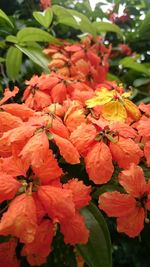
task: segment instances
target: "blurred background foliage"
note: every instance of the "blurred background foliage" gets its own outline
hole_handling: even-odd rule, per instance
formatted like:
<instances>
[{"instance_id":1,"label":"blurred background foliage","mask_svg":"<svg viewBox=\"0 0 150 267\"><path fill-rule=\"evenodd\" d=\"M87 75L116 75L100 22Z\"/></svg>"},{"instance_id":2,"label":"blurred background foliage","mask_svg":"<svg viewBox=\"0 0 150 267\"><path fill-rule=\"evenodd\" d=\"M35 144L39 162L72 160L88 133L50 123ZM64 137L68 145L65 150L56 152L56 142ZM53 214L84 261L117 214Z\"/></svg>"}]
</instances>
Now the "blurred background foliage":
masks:
<instances>
[{"instance_id":1,"label":"blurred background foliage","mask_svg":"<svg viewBox=\"0 0 150 267\"><path fill-rule=\"evenodd\" d=\"M99 1L92 9L89 0L52 0L52 4L53 12L49 11L47 24L39 23L35 13L34 17L32 12L41 11L38 0L0 0L0 8L9 16L7 17L2 13L0 13L0 92L1 96L6 85L11 87L15 84L23 89L24 85L23 80L30 79L33 74L40 74L42 71L48 74L47 64L49 60L42 53L42 49L49 43L57 43L55 37L66 39L72 41L80 39L80 35L89 30L89 34L98 34L103 36L105 46L112 45L112 53L109 61L110 67L108 75L108 80L116 80L127 88L131 87L133 91L133 99L136 104L141 102L150 103L150 8L150 0L129 0ZM140 238L131 239L122 234L117 233L115 227L114 220L107 219L108 225L111 235L113 250L113 259L114 267L150 267L150 244L149 239L150 225L147 225L142 233ZM56 236L54 243L55 252L50 255L49 261L48 265L44 265L44 267L49 266L53 263L53 267L63 267L64 257L65 255L66 267L76 267L76 262L73 256L73 248L64 245L61 236ZM72 15L67 14L65 9L58 8L56 5L79 12L83 15L80 25L72 21ZM76 168L74 176L78 177L79 173ZM35 34L34 28L42 31ZM27 266L27 262L23 261L22 266ZM120 45L125 44L124 51ZM24 28L26 28L25 32L20 31ZM61 249L64 253L59 253Z\"/></svg>"}]
</instances>

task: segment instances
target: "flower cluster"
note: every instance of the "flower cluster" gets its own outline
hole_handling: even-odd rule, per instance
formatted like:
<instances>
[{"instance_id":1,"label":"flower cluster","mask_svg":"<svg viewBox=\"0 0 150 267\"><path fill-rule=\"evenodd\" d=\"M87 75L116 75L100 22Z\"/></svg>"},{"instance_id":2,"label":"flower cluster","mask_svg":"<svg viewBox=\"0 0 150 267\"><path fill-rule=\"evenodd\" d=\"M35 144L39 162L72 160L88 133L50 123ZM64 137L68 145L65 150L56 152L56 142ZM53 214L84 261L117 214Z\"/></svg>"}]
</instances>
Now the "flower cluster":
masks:
<instances>
[{"instance_id":1,"label":"flower cluster","mask_svg":"<svg viewBox=\"0 0 150 267\"><path fill-rule=\"evenodd\" d=\"M115 178L117 183L122 187L123 193L117 191L101 194L99 200L99 207L109 216L117 217L117 228L119 232L124 232L131 237L137 236L144 227L144 220L148 221L147 212L150 208L150 184L145 180L143 170L138 164L150 167L150 106L142 103L138 108L129 98L132 92L125 92L122 84L118 85L115 81L110 82L106 78L109 66L108 59L112 47L106 48L102 43L102 39L98 38L95 42L89 35L80 42L72 44L65 42L61 45L51 45L43 51L50 57L49 67L51 70L51 74L34 75L29 81L25 81L26 87L23 96L24 104L10 103L5 102L17 94L19 90L16 86L13 91L6 89L3 98L0 102L0 201L2 205L0 227L0 235L11 236L7 244L0 245L0 252L11 247L12 243L16 246L18 241L24 244L20 255L26 256L30 265L40 265L44 263L51 250L51 244L58 227L64 236L64 242L72 245L80 243L85 244L88 240L89 232L80 213L80 209L89 204L90 198L91 186L84 185L83 181L73 177L64 184L63 179L65 172L60 163L62 158L68 164L80 164L81 158L85 165L85 168L90 180L98 186L109 182L114 176L115 170L119 170L119 176ZM11 249L10 259L16 267L19 263L15 256L14 249Z\"/></svg>"}]
</instances>

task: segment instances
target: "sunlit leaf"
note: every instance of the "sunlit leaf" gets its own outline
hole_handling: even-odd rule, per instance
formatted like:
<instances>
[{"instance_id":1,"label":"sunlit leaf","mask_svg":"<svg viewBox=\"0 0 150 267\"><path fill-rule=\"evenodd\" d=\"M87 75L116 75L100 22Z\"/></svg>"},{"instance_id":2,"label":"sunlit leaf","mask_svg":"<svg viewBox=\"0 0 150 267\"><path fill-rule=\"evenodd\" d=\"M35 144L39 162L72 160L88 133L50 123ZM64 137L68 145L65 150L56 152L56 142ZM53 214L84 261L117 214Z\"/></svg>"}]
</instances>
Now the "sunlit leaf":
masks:
<instances>
[{"instance_id":1,"label":"sunlit leaf","mask_svg":"<svg viewBox=\"0 0 150 267\"><path fill-rule=\"evenodd\" d=\"M57 39L55 38L47 32L43 30L37 28L29 27L28 28L24 28L20 30L17 34L17 38L19 43L28 42L45 42L56 43L57 41Z\"/></svg>"},{"instance_id":2,"label":"sunlit leaf","mask_svg":"<svg viewBox=\"0 0 150 267\"><path fill-rule=\"evenodd\" d=\"M48 28L50 25L52 21L53 17L53 13L51 8L48 8L42 12L38 11L33 12L33 15L36 20L43 26L46 28Z\"/></svg>"},{"instance_id":3,"label":"sunlit leaf","mask_svg":"<svg viewBox=\"0 0 150 267\"><path fill-rule=\"evenodd\" d=\"M96 29L98 34L101 34L103 32L114 32L119 36L122 38L123 38L123 33L119 27L120 26L118 26L115 24L107 22L93 22L93 25Z\"/></svg>"},{"instance_id":4,"label":"sunlit leaf","mask_svg":"<svg viewBox=\"0 0 150 267\"><path fill-rule=\"evenodd\" d=\"M0 18L3 18L1 19L6 20L4 21L8 23L6 24L8 24L12 27L14 27L14 26L10 19L9 18L1 8L0 11Z\"/></svg>"}]
</instances>

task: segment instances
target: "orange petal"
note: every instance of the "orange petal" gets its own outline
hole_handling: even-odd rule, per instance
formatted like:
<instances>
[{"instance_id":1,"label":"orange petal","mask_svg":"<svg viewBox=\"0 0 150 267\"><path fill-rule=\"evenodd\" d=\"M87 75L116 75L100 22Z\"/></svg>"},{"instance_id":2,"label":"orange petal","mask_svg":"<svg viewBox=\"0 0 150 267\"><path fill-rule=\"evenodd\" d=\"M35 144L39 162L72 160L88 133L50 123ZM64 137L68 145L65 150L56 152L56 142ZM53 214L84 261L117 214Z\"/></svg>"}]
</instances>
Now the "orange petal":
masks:
<instances>
[{"instance_id":1,"label":"orange petal","mask_svg":"<svg viewBox=\"0 0 150 267\"><path fill-rule=\"evenodd\" d=\"M119 179L119 183L123 186L127 193L131 194L134 198L139 197L143 196L143 195L146 191L146 183L144 178L144 174L142 168L141 168L133 163L130 166L130 168L121 172L118 178Z\"/></svg>"},{"instance_id":2,"label":"orange petal","mask_svg":"<svg viewBox=\"0 0 150 267\"><path fill-rule=\"evenodd\" d=\"M116 191L112 192L107 192L99 196L99 208L103 210L107 215L111 217L115 217L128 216L128 214L132 214L132 213L135 209L136 205L136 201L132 196L125 194L121 194L120 192Z\"/></svg>"},{"instance_id":3,"label":"orange petal","mask_svg":"<svg viewBox=\"0 0 150 267\"><path fill-rule=\"evenodd\" d=\"M37 220L36 215L36 209L34 201L32 197L26 194L24 194L17 196L10 204L8 209L3 215L0 224L0 235L10 235L18 237L20 240L20 242L27 243L31 243L34 239L36 231L37 223L36 225Z\"/></svg>"},{"instance_id":4,"label":"orange petal","mask_svg":"<svg viewBox=\"0 0 150 267\"><path fill-rule=\"evenodd\" d=\"M14 103L10 104L6 104L1 106L1 108L12 115L16 116L20 118L24 121L28 120L32 115L33 117L34 112L33 110L29 108L24 104L21 104Z\"/></svg>"},{"instance_id":5,"label":"orange petal","mask_svg":"<svg viewBox=\"0 0 150 267\"><path fill-rule=\"evenodd\" d=\"M127 215L129 216L121 217L117 218L117 228L118 232L123 232L127 234L128 236L133 238L134 237L138 236L143 229L144 227L144 219L145 217L144 210L145 209L136 207L134 211L130 214Z\"/></svg>"},{"instance_id":6,"label":"orange petal","mask_svg":"<svg viewBox=\"0 0 150 267\"><path fill-rule=\"evenodd\" d=\"M146 142L146 143L144 147L144 154L146 158L147 162L147 166L150 167L150 141Z\"/></svg>"},{"instance_id":7,"label":"orange petal","mask_svg":"<svg viewBox=\"0 0 150 267\"><path fill-rule=\"evenodd\" d=\"M67 245L68 243L72 245L79 244L85 244L88 242L89 232L85 225L83 217L78 213L76 213L75 216L67 220L68 221L60 224L60 229L64 236L64 241Z\"/></svg>"},{"instance_id":8,"label":"orange petal","mask_svg":"<svg viewBox=\"0 0 150 267\"><path fill-rule=\"evenodd\" d=\"M46 259L49 254L51 250L51 244L53 237L54 233L52 221L44 219L40 224L39 224L36 231L35 238L32 243L28 244L25 245L21 253L22 256L27 256L27 259L30 265L33 266L38 266L45 263L46 261Z\"/></svg>"},{"instance_id":9,"label":"orange petal","mask_svg":"<svg viewBox=\"0 0 150 267\"><path fill-rule=\"evenodd\" d=\"M65 184L63 186L64 189L69 189L71 190L73 194L73 198L75 205L76 208L79 209L89 204L89 202L91 199L90 195L91 189L91 187L89 186L85 186L83 183L83 181L78 181L78 179L72 179L70 180Z\"/></svg>"},{"instance_id":10,"label":"orange petal","mask_svg":"<svg viewBox=\"0 0 150 267\"><path fill-rule=\"evenodd\" d=\"M3 267L12 267L10 266L16 267L20 267L20 263L16 256L16 250L17 244L17 240L13 238L12 238L7 242L1 243L0 246L0 266Z\"/></svg>"},{"instance_id":11,"label":"orange petal","mask_svg":"<svg viewBox=\"0 0 150 267\"><path fill-rule=\"evenodd\" d=\"M110 147L109 145L112 155L113 159L117 162L120 168L122 168L127 169L130 165L130 163L133 163L138 164L140 160L143 155L143 153L141 149L139 148L138 144L137 144L131 139L122 139L116 143L110 143Z\"/></svg>"},{"instance_id":12,"label":"orange petal","mask_svg":"<svg viewBox=\"0 0 150 267\"><path fill-rule=\"evenodd\" d=\"M51 89L51 94L52 100L54 103L58 103L62 104L63 102L66 98L66 92L67 94L66 89L66 85L62 82L60 83L59 83L53 87L52 91Z\"/></svg>"},{"instance_id":13,"label":"orange petal","mask_svg":"<svg viewBox=\"0 0 150 267\"><path fill-rule=\"evenodd\" d=\"M75 146L81 155L87 151L94 142L95 138L97 134L96 128L91 124L90 124L83 123L79 126L71 133L70 138L72 142Z\"/></svg>"},{"instance_id":14,"label":"orange petal","mask_svg":"<svg viewBox=\"0 0 150 267\"><path fill-rule=\"evenodd\" d=\"M45 186L40 186L38 189L38 196L40 200L51 219L56 220L65 220L70 217L74 216L75 211L74 202L73 204L72 194L71 190L67 190L60 188L52 186L44 185Z\"/></svg>"},{"instance_id":15,"label":"orange petal","mask_svg":"<svg viewBox=\"0 0 150 267\"><path fill-rule=\"evenodd\" d=\"M4 201L5 200L9 200L13 198L17 192L21 185L17 180L12 177L12 175L8 175L7 173L0 172L0 203Z\"/></svg>"},{"instance_id":16,"label":"orange petal","mask_svg":"<svg viewBox=\"0 0 150 267\"><path fill-rule=\"evenodd\" d=\"M0 133L2 133L15 128L18 127L22 126L23 124L22 120L19 118L6 112L1 111L0 114Z\"/></svg>"},{"instance_id":17,"label":"orange petal","mask_svg":"<svg viewBox=\"0 0 150 267\"><path fill-rule=\"evenodd\" d=\"M139 135L142 136L146 137L150 137L150 119L147 117L143 116L138 122L137 128L138 130Z\"/></svg>"},{"instance_id":18,"label":"orange petal","mask_svg":"<svg viewBox=\"0 0 150 267\"><path fill-rule=\"evenodd\" d=\"M28 162L29 166L30 164L34 167L40 167L40 166L45 160L45 159L48 155L49 148L49 144L48 139L44 131L39 133L38 133L33 136L26 144L22 150L20 154L22 160Z\"/></svg>"},{"instance_id":19,"label":"orange petal","mask_svg":"<svg viewBox=\"0 0 150 267\"><path fill-rule=\"evenodd\" d=\"M49 150L48 153L47 157L45 158L43 162L39 167L34 167L33 165L33 170L36 175L40 178L42 184L44 185L51 183L52 180L59 179L62 174L63 173L61 168L59 166L56 159L55 159L53 154L51 150Z\"/></svg>"},{"instance_id":20,"label":"orange petal","mask_svg":"<svg viewBox=\"0 0 150 267\"><path fill-rule=\"evenodd\" d=\"M90 150L84 159L85 159L85 161L86 169L90 179L95 183L97 184L101 184L105 183L110 180L114 169L112 162L112 157L110 151L108 147L105 143L101 142L100 143L96 143Z\"/></svg>"},{"instance_id":21,"label":"orange petal","mask_svg":"<svg viewBox=\"0 0 150 267\"><path fill-rule=\"evenodd\" d=\"M9 88L6 88L4 92L4 96L0 101L0 105L1 105L5 102L10 98L15 96L19 91L19 88L16 86L15 85L13 91L10 91Z\"/></svg>"},{"instance_id":22,"label":"orange petal","mask_svg":"<svg viewBox=\"0 0 150 267\"><path fill-rule=\"evenodd\" d=\"M63 156L63 157L66 161L67 162L71 164L76 164L80 163L80 156L77 150L70 141L55 134L53 134L54 140L60 151L61 156Z\"/></svg>"}]
</instances>

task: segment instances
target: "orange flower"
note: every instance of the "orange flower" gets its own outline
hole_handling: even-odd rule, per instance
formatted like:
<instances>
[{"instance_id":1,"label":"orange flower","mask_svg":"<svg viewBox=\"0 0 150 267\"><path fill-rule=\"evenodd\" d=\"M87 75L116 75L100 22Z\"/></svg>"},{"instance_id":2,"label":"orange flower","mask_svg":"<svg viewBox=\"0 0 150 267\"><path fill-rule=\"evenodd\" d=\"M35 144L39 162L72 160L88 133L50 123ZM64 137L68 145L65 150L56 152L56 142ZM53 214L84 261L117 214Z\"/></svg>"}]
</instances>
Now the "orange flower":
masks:
<instances>
[{"instance_id":1,"label":"orange flower","mask_svg":"<svg viewBox=\"0 0 150 267\"><path fill-rule=\"evenodd\" d=\"M1 150L1 145L3 149L3 144L6 150L7 149L11 151L12 152L16 152L14 153L18 154L29 139L33 134L36 128L34 127L36 126L32 126L24 124L19 127L12 129L4 133L0 139L0 152Z\"/></svg>"},{"instance_id":2,"label":"orange flower","mask_svg":"<svg viewBox=\"0 0 150 267\"><path fill-rule=\"evenodd\" d=\"M75 213L75 209L73 201L72 194L71 190L66 190L61 188L48 185L38 186L38 197L40 200L45 209L49 216L53 221L67 221L67 218L73 217Z\"/></svg>"},{"instance_id":3,"label":"orange flower","mask_svg":"<svg viewBox=\"0 0 150 267\"><path fill-rule=\"evenodd\" d=\"M95 183L97 184L101 184L105 183L110 180L111 177L113 173L114 169L112 162L112 157L110 151L108 147L105 143L101 142L97 142L96 144L91 147L88 153L85 157L84 160L85 160L86 170L88 174L90 179Z\"/></svg>"},{"instance_id":4,"label":"orange flower","mask_svg":"<svg viewBox=\"0 0 150 267\"><path fill-rule=\"evenodd\" d=\"M20 263L16 256L16 252L17 240L13 238L11 238L8 242L0 243L0 266L3 267L12 267L10 266L16 267L20 267Z\"/></svg>"},{"instance_id":5,"label":"orange flower","mask_svg":"<svg viewBox=\"0 0 150 267\"><path fill-rule=\"evenodd\" d=\"M75 204L76 209L79 209L89 204L89 202L91 198L90 196L91 188L90 186L85 186L83 183L83 181L79 181L76 179L72 179L70 180L66 183L63 186L64 189L70 189L72 191L73 195L73 200Z\"/></svg>"},{"instance_id":6,"label":"orange flower","mask_svg":"<svg viewBox=\"0 0 150 267\"><path fill-rule=\"evenodd\" d=\"M49 144L48 139L44 131L37 133L33 136L30 139L23 148L21 152L20 151L20 156L22 160L28 162L28 165L31 165L35 167L40 167L40 166L45 160L45 159L48 155L49 148Z\"/></svg>"},{"instance_id":7,"label":"orange flower","mask_svg":"<svg viewBox=\"0 0 150 267\"><path fill-rule=\"evenodd\" d=\"M40 6L42 10L44 10L51 6L51 0L40 0Z\"/></svg>"},{"instance_id":8,"label":"orange flower","mask_svg":"<svg viewBox=\"0 0 150 267\"><path fill-rule=\"evenodd\" d=\"M83 217L77 212L76 213L76 214L68 219L65 223L65 221L61 222L60 226L60 230L63 234L64 236L64 240L67 245L68 243L73 245L78 244L86 244L88 240L89 234L89 232L85 225Z\"/></svg>"},{"instance_id":9,"label":"orange flower","mask_svg":"<svg viewBox=\"0 0 150 267\"><path fill-rule=\"evenodd\" d=\"M110 143L109 148L110 146L110 150L114 161L115 160L117 162L120 168L128 168L131 162L132 163L138 164L140 160L143 155L143 153L139 146L131 139L128 139L120 138L118 142L115 143L111 142Z\"/></svg>"},{"instance_id":10,"label":"orange flower","mask_svg":"<svg viewBox=\"0 0 150 267\"><path fill-rule=\"evenodd\" d=\"M136 127L140 136L147 137L149 138L150 136L150 118L144 116L138 121L137 126L138 127Z\"/></svg>"},{"instance_id":11,"label":"orange flower","mask_svg":"<svg viewBox=\"0 0 150 267\"><path fill-rule=\"evenodd\" d=\"M112 192L107 192L99 196L99 208L105 211L108 216L113 217L117 217L117 230L120 232L125 232L128 236L133 237L138 236L144 227L144 220L147 216L146 210L150 210L150 184L145 182L143 170L138 166L131 164L129 169L122 171L118 178L120 183L124 188L127 194L122 194L116 191Z\"/></svg>"},{"instance_id":12,"label":"orange flower","mask_svg":"<svg viewBox=\"0 0 150 267\"><path fill-rule=\"evenodd\" d=\"M2 109L7 112L10 113L10 114L20 118L24 121L28 120L30 117L34 115L34 111L26 106L25 104L21 104L14 103L10 104L6 104L1 106Z\"/></svg>"},{"instance_id":13,"label":"orange flower","mask_svg":"<svg viewBox=\"0 0 150 267\"><path fill-rule=\"evenodd\" d=\"M71 132L77 128L81 123L85 122L85 117L84 110L80 103L78 102L73 101L65 114L64 121L65 124L69 130Z\"/></svg>"},{"instance_id":14,"label":"orange flower","mask_svg":"<svg viewBox=\"0 0 150 267\"><path fill-rule=\"evenodd\" d=\"M46 259L49 254L51 250L51 244L53 237L54 234L53 225L51 221L46 219L43 219L41 223L38 226L36 232L35 237L32 243L26 244L25 245L21 253L22 256L27 256L27 259L30 265L33 266L39 266L45 263L46 263Z\"/></svg>"},{"instance_id":15,"label":"orange flower","mask_svg":"<svg viewBox=\"0 0 150 267\"><path fill-rule=\"evenodd\" d=\"M11 114L6 112L0 111L0 134L7 131L23 125L23 123L21 119L16 116L12 115Z\"/></svg>"},{"instance_id":16,"label":"orange flower","mask_svg":"<svg viewBox=\"0 0 150 267\"><path fill-rule=\"evenodd\" d=\"M63 103L63 102L66 98L67 93L66 86L65 84L61 82L62 83L59 83L52 88L51 93L52 102L57 103L57 102L61 104Z\"/></svg>"},{"instance_id":17,"label":"orange flower","mask_svg":"<svg viewBox=\"0 0 150 267\"><path fill-rule=\"evenodd\" d=\"M47 156L39 167L32 166L34 167L32 168L35 174L39 177L40 177L40 180L43 186L44 185L51 183L51 181L59 178L63 173L57 162L57 160L55 159L53 154L51 150L49 150Z\"/></svg>"},{"instance_id":18,"label":"orange flower","mask_svg":"<svg viewBox=\"0 0 150 267\"><path fill-rule=\"evenodd\" d=\"M36 232L37 225L36 210L36 209L33 197L26 194L22 194L22 195L16 197L10 204L8 209L3 215L0 224L0 235L10 235L18 237L20 240L20 242L26 243L30 243L34 240Z\"/></svg>"},{"instance_id":19,"label":"orange flower","mask_svg":"<svg viewBox=\"0 0 150 267\"><path fill-rule=\"evenodd\" d=\"M91 124L81 123L81 125L76 128L71 134L70 138L72 142L75 146L81 155L85 154L88 150L90 150L92 144L94 144L94 141L96 137L97 133L96 129L95 129L94 125Z\"/></svg>"},{"instance_id":20,"label":"orange flower","mask_svg":"<svg viewBox=\"0 0 150 267\"><path fill-rule=\"evenodd\" d=\"M148 104L140 103L139 107L141 111L143 111L145 114L150 116L150 104Z\"/></svg>"},{"instance_id":21,"label":"orange flower","mask_svg":"<svg viewBox=\"0 0 150 267\"><path fill-rule=\"evenodd\" d=\"M60 153L66 161L67 162L71 164L76 164L80 163L80 156L77 150L70 141L55 134L53 134L54 140L60 151Z\"/></svg>"},{"instance_id":22,"label":"orange flower","mask_svg":"<svg viewBox=\"0 0 150 267\"><path fill-rule=\"evenodd\" d=\"M0 105L1 105L6 102L9 98L14 97L19 91L19 89L16 85L13 90L14 91L10 91L9 88L6 88L4 92L4 96L0 101Z\"/></svg>"},{"instance_id":23,"label":"orange flower","mask_svg":"<svg viewBox=\"0 0 150 267\"><path fill-rule=\"evenodd\" d=\"M6 173L0 172L0 203L4 201L5 200L9 200L13 198L19 189L21 185L13 176Z\"/></svg>"}]
</instances>

